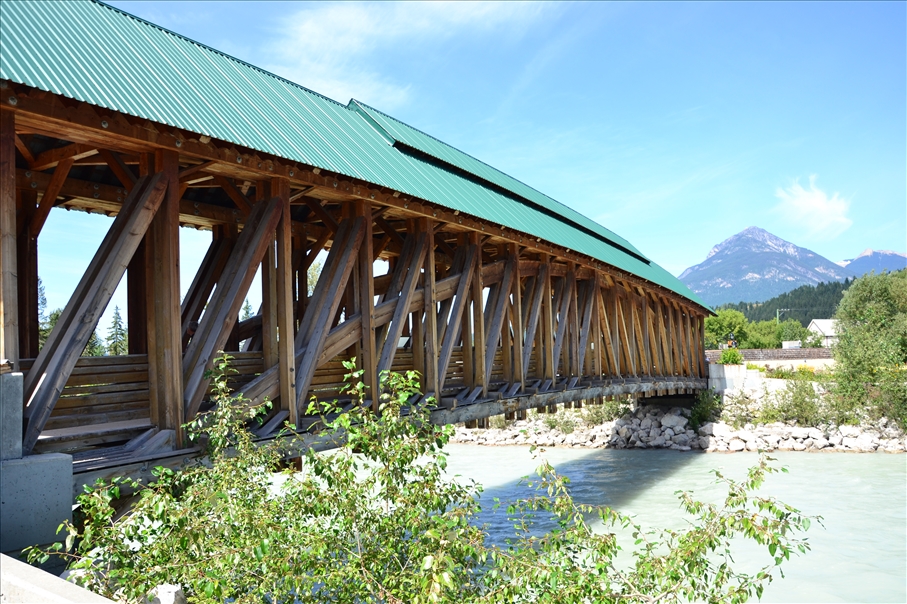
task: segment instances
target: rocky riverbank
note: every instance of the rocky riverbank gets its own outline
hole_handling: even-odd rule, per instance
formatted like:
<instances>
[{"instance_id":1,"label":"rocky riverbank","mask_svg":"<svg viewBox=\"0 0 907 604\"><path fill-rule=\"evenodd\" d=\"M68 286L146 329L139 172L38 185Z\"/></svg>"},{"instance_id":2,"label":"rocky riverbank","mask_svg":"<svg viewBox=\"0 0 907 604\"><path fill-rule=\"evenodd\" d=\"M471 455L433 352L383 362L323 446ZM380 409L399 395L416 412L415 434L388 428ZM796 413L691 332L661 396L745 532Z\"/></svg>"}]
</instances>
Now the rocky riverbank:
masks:
<instances>
[{"instance_id":1,"label":"rocky riverbank","mask_svg":"<svg viewBox=\"0 0 907 604\"><path fill-rule=\"evenodd\" d=\"M458 425L452 442L493 446L516 445L535 445L549 447L604 448L664 448L681 451L700 450L709 452L770 451L860 452L904 453L907 448L907 440L903 431L883 420L875 425L799 427L778 423L755 426L748 424L738 430L723 422L708 422L694 431L689 425L690 409L641 406L616 420L590 424L584 411L563 409L556 414L528 414L527 419L507 422L497 421L498 426L487 429L468 429Z\"/></svg>"}]
</instances>

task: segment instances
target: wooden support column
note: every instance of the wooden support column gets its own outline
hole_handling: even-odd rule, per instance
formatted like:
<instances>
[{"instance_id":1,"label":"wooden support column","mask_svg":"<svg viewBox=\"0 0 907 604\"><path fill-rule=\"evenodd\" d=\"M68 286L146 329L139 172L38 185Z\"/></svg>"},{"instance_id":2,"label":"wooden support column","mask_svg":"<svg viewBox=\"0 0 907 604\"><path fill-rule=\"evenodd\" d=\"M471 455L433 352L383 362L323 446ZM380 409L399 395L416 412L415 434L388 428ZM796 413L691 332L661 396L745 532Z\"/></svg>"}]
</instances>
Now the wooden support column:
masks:
<instances>
[{"instance_id":1,"label":"wooden support column","mask_svg":"<svg viewBox=\"0 0 907 604\"><path fill-rule=\"evenodd\" d=\"M277 263L275 243L273 235L261 264L262 310L262 348L264 368L268 369L278 364L278 322ZM269 183L260 181L256 183L255 192L256 203L260 203L269 198Z\"/></svg>"},{"instance_id":2,"label":"wooden support column","mask_svg":"<svg viewBox=\"0 0 907 604\"><path fill-rule=\"evenodd\" d=\"M516 259L512 257L507 260L502 280L496 287L496 296L489 295L488 304L490 312L485 343L484 358L486 382L490 381L495 354L501 339L502 329L504 322L505 312L509 304L510 292L512 287L513 269ZM510 350L503 350L503 354L510 354Z\"/></svg>"},{"instance_id":3,"label":"wooden support column","mask_svg":"<svg viewBox=\"0 0 907 604\"><path fill-rule=\"evenodd\" d=\"M292 248L292 228L289 197L290 192L288 179L276 178L271 180L270 194L280 199L282 204L280 221L277 226L276 247L276 280L273 299L276 314L277 340L277 359L279 367L280 408L289 411L288 421L294 425L298 422L296 399L296 369L294 344L295 336L293 313L294 306L293 291Z\"/></svg>"},{"instance_id":4,"label":"wooden support column","mask_svg":"<svg viewBox=\"0 0 907 604\"><path fill-rule=\"evenodd\" d=\"M551 282L550 257L542 253L542 261L546 266L544 278L540 270L539 278L542 279L541 318L540 343L537 360L541 377L552 380L552 385L556 376L554 349L554 315Z\"/></svg>"},{"instance_id":5,"label":"wooden support column","mask_svg":"<svg viewBox=\"0 0 907 604\"><path fill-rule=\"evenodd\" d=\"M464 378L467 382L470 378L470 373L466 371L466 361L472 359L471 348L466 344L470 339L469 319L467 315L469 311L469 291L472 281L472 275L477 266L476 259L478 255L476 246L466 243L465 235L460 241L460 248L465 250L458 284L455 295L455 301L450 310L450 319L446 327L439 357L438 370L440 384L439 388L443 388L453 349L462 336L463 343L461 350L464 362Z\"/></svg>"},{"instance_id":6,"label":"wooden support column","mask_svg":"<svg viewBox=\"0 0 907 604\"><path fill-rule=\"evenodd\" d=\"M134 254L127 269L127 316L128 350L129 354L146 354L148 350L148 320L147 303L148 299L146 269L146 240L142 240ZM139 166L140 176L149 176L152 171L154 161L153 154L147 153L141 153Z\"/></svg>"},{"instance_id":7,"label":"wooden support column","mask_svg":"<svg viewBox=\"0 0 907 604\"><path fill-rule=\"evenodd\" d=\"M602 316L601 309L602 309L601 300L602 292L599 272L595 271L593 286L590 292L592 299L592 310L593 314L591 320L593 349L591 350L593 362L592 366L593 376L595 380L601 379L604 373L603 368L605 365L605 346L603 343L603 335L601 317Z\"/></svg>"},{"instance_id":8,"label":"wooden support column","mask_svg":"<svg viewBox=\"0 0 907 604\"><path fill-rule=\"evenodd\" d=\"M520 383L519 392L522 392L525 386L525 374L523 366L523 343L524 334L522 302L522 291L519 261L519 246L513 242L510 246L510 253L514 260L514 272L512 289L512 302L511 315L513 339L513 374L511 378L513 383Z\"/></svg>"},{"instance_id":9,"label":"wooden support column","mask_svg":"<svg viewBox=\"0 0 907 604\"><path fill-rule=\"evenodd\" d=\"M371 203L364 201L358 201L355 206L354 215L362 218L364 227L363 243L359 248L356 280L357 288L356 311L361 317L361 337L358 344L357 357L360 367L363 371L362 381L367 389L367 396L371 396L373 412L377 413L379 403L375 317L374 262L372 255L373 223L371 216Z\"/></svg>"},{"instance_id":10,"label":"wooden support column","mask_svg":"<svg viewBox=\"0 0 907 604\"><path fill-rule=\"evenodd\" d=\"M15 371L19 368L19 321L17 265L16 206L16 193L15 180L16 176L15 155L15 113L11 111L0 111L0 359L6 359L12 363Z\"/></svg>"},{"instance_id":11,"label":"wooden support column","mask_svg":"<svg viewBox=\"0 0 907 604\"><path fill-rule=\"evenodd\" d=\"M471 295L473 306L473 356L472 360L473 376L472 386L482 388L482 397L487 396L488 377L485 372L485 368L483 344L485 340L484 315L484 286L481 267L482 259L480 234L474 231L469 233L470 243L477 247L477 266L473 276L471 287Z\"/></svg>"},{"instance_id":12,"label":"wooden support column","mask_svg":"<svg viewBox=\"0 0 907 604\"><path fill-rule=\"evenodd\" d=\"M38 272L37 237L31 234L29 225L36 209L37 195L35 191L30 189L17 190L17 223L16 227L17 237L17 265L19 325L19 350L21 358L36 358L39 350Z\"/></svg>"},{"instance_id":13,"label":"wooden support column","mask_svg":"<svg viewBox=\"0 0 907 604\"><path fill-rule=\"evenodd\" d=\"M438 339L435 249L434 226L428 218L419 220L419 230L425 230L427 250L423 266L423 305L422 314L423 318L422 335L425 343L415 342L413 347L414 355L418 346L424 355L423 393L435 395L436 400L440 401L440 377L438 371L439 350Z\"/></svg>"},{"instance_id":14,"label":"wooden support column","mask_svg":"<svg viewBox=\"0 0 907 604\"><path fill-rule=\"evenodd\" d=\"M163 201L149 228L146 240L146 306L148 314L148 364L150 409L152 422L161 430L171 429L176 431L178 448L184 443L181 427L184 422L182 399L183 394L181 377L182 339L180 304L179 259L179 204L178 153L174 151L156 151L154 159L156 172L162 173L167 187Z\"/></svg>"}]
</instances>

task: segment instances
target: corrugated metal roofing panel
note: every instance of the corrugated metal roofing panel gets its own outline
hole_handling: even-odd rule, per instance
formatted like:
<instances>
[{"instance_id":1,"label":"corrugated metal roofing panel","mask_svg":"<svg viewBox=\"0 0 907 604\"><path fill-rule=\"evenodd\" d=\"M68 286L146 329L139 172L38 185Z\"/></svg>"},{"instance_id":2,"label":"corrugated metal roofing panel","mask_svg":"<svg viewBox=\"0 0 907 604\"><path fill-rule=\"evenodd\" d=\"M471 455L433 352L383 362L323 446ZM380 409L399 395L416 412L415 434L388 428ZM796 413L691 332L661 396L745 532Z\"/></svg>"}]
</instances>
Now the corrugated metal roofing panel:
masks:
<instances>
[{"instance_id":1,"label":"corrugated metal roofing panel","mask_svg":"<svg viewBox=\"0 0 907 604\"><path fill-rule=\"evenodd\" d=\"M429 135L355 99L350 102L359 108L375 121L380 127L397 141L459 168L481 179L503 188L528 201L537 204L558 214L581 227L589 229L606 238L644 257L632 244L607 228L531 187L491 166Z\"/></svg>"},{"instance_id":2,"label":"corrugated metal roofing panel","mask_svg":"<svg viewBox=\"0 0 907 604\"><path fill-rule=\"evenodd\" d=\"M276 76L101 3L90 0L0 3L0 77L112 110L170 125L399 191L534 236L604 261L703 304L687 287L655 264L650 264L606 243L610 240L637 254L634 246L598 224L512 178L372 108L352 103L348 107ZM399 141L431 157L421 157L389 143ZM537 207L514 200L513 195L532 201ZM478 178L466 178L459 170Z\"/></svg>"}]
</instances>

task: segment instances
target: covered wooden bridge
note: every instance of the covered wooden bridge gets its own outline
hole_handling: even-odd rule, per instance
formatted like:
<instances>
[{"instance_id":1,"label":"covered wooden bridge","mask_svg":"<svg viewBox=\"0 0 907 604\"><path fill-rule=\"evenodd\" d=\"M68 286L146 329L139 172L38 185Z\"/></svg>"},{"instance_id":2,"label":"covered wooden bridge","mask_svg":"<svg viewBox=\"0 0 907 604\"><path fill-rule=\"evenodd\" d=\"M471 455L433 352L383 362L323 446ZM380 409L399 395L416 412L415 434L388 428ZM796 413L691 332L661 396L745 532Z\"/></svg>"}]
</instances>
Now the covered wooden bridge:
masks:
<instances>
[{"instance_id":1,"label":"covered wooden bridge","mask_svg":"<svg viewBox=\"0 0 907 604\"><path fill-rule=\"evenodd\" d=\"M264 437L286 420L305 426L307 400L338 398L344 372L340 362L354 356L372 393L382 370L417 369L424 393L439 400L432 419L446 424L633 393L642 396L688 394L707 385L701 332L708 309L687 288L618 235L530 187L421 132L355 100L344 105L99 2L0 3L3 30L0 69L0 233L2 237L2 370L23 372L23 453L71 452L76 475L86 477L164 459L181 460L189 451L179 427L205 407L210 386L205 374L220 349L235 356L234 386L253 401L276 400ZM117 216L46 343L39 349L38 282L42 227L54 207ZM128 289L128 356L80 357L118 283L125 278ZM211 245L185 297L180 296L180 226L211 231ZM263 304L259 315L241 322L237 315L260 266ZM321 251L329 250L311 296L306 271Z\"/></svg>"}]
</instances>

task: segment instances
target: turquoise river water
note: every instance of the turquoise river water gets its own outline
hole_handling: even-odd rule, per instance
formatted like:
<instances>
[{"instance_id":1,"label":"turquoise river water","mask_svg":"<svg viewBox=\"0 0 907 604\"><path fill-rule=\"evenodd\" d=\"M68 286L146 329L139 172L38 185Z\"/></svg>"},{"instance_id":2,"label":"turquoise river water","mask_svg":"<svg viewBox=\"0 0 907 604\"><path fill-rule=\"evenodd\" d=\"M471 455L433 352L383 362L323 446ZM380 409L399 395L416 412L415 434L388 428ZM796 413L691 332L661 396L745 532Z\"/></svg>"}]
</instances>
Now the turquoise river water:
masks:
<instances>
[{"instance_id":1,"label":"turquoise river water","mask_svg":"<svg viewBox=\"0 0 907 604\"><path fill-rule=\"evenodd\" d=\"M783 564L785 579L778 578L766 588L762 602L907 602L907 455L776 452L774 465L787 467L790 472L771 474L760 491L812 515L822 516L824 527L815 522L807 533L812 550ZM747 469L757 461L756 454L711 454L662 450L608 450L548 449L544 454L560 473L571 478L574 497L578 502L605 505L634 516L643 527L682 528L687 518L679 508L676 490L691 490L699 500L718 501L724 494L710 470L719 469L730 478L743 479ZM538 462L526 446L492 447L452 444L447 446L449 472L484 484L482 521L488 523L492 540L503 541L510 526L503 513L491 511L495 496L506 502L530 493L518 483L522 477L533 474ZM735 558L741 569L754 571L770 561L766 549L743 542ZM627 549L632 540L622 542Z\"/></svg>"}]
</instances>

